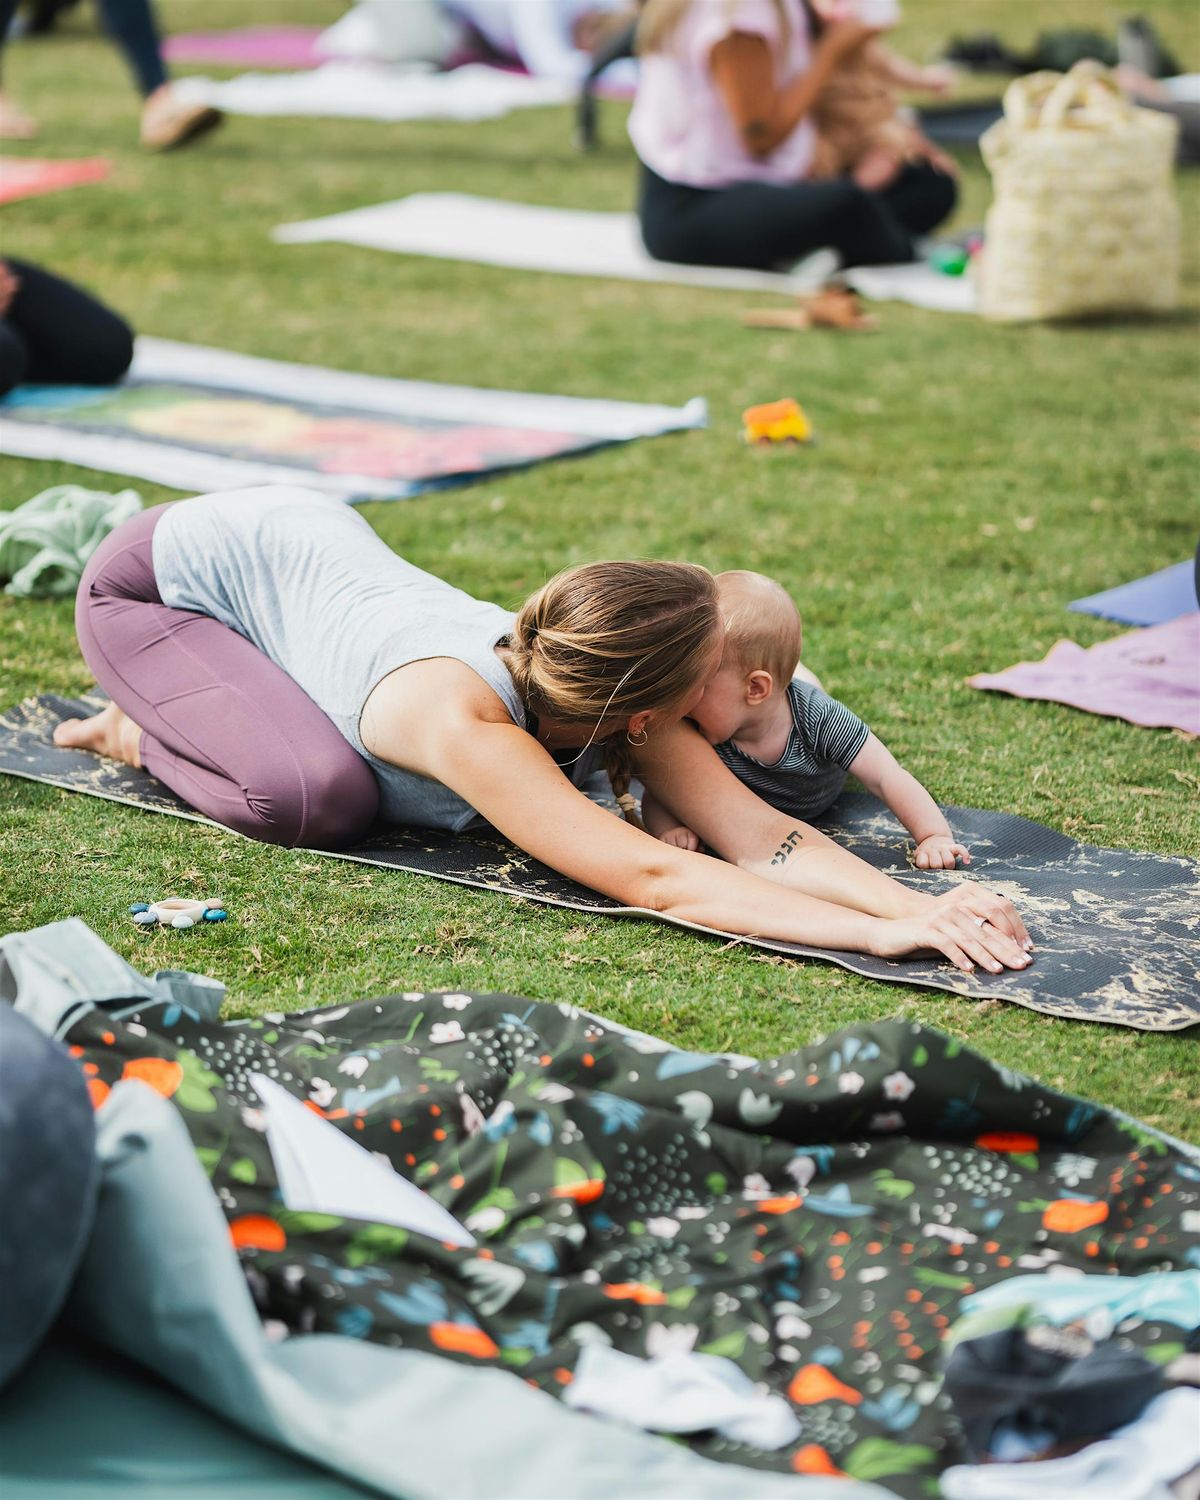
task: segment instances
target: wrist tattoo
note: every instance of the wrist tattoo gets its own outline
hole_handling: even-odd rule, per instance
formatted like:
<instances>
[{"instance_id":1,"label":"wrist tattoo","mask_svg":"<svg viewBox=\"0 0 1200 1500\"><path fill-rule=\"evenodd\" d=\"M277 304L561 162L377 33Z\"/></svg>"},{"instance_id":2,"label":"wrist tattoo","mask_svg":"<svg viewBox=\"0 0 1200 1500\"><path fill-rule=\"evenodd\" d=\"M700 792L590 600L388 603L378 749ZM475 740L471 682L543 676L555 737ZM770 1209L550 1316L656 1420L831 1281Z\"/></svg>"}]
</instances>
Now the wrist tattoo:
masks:
<instances>
[{"instance_id":1,"label":"wrist tattoo","mask_svg":"<svg viewBox=\"0 0 1200 1500\"><path fill-rule=\"evenodd\" d=\"M802 841L802 835L799 830L793 829L781 844L770 862L772 866L782 866L794 850Z\"/></svg>"}]
</instances>

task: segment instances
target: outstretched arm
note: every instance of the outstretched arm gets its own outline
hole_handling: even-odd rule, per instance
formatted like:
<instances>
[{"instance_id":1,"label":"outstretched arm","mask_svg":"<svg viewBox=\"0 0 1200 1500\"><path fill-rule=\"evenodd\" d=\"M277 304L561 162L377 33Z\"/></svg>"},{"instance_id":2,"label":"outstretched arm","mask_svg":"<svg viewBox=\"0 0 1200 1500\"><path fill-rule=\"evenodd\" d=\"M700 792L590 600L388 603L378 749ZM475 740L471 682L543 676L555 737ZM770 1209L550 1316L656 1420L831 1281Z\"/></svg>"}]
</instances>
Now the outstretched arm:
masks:
<instances>
[{"instance_id":1,"label":"outstretched arm","mask_svg":"<svg viewBox=\"0 0 1200 1500\"><path fill-rule=\"evenodd\" d=\"M919 868L953 869L957 857L969 866L970 854L966 846L956 841L948 823L937 804L918 780L902 767L874 734L870 735L849 769L873 794L882 798L916 841L914 861Z\"/></svg>"},{"instance_id":2,"label":"outstretched arm","mask_svg":"<svg viewBox=\"0 0 1200 1500\"><path fill-rule=\"evenodd\" d=\"M692 726L686 722L656 732L638 755L638 769L649 790L680 820L726 860L773 883L783 884L824 901L884 919L907 919L925 913L931 904L958 907L1020 946L1029 940L1024 925L1010 902L970 882L937 899L912 891L837 845L819 831L772 808L736 779Z\"/></svg>"},{"instance_id":3,"label":"outstretched arm","mask_svg":"<svg viewBox=\"0 0 1200 1500\"><path fill-rule=\"evenodd\" d=\"M919 908L884 921L857 908L762 879L753 870L663 844L591 802L571 784L550 756L530 735L513 724L496 694L468 667L444 658L413 664L391 675L372 695L362 726L364 742L373 755L447 784L522 849L558 871L626 905L727 932L888 956L935 948L964 970L978 963L995 972L1004 964L1021 967L1027 958L1010 937L995 928L982 928L964 913L915 896ZM722 773L729 774L690 727L687 731Z\"/></svg>"}]
</instances>

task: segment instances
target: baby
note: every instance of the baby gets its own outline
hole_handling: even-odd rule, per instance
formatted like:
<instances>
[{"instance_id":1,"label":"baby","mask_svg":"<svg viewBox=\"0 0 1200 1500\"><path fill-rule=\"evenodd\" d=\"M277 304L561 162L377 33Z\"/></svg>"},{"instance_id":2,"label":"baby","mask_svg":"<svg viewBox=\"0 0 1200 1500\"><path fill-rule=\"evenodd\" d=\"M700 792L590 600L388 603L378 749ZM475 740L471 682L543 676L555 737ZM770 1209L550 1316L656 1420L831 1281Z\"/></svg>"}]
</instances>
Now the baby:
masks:
<instances>
[{"instance_id":1,"label":"baby","mask_svg":"<svg viewBox=\"0 0 1200 1500\"><path fill-rule=\"evenodd\" d=\"M814 111L817 143L811 174L814 179L850 175L862 187L876 192L891 184L905 162L922 156L943 170L954 170L951 161L933 147L898 105L898 87L941 94L951 87L954 75L949 68L919 66L891 52L879 40L869 41L845 58L823 88ZM846 17L879 28L893 26L900 18L899 7L888 0L809 0L818 27Z\"/></svg>"},{"instance_id":2,"label":"baby","mask_svg":"<svg viewBox=\"0 0 1200 1500\"><path fill-rule=\"evenodd\" d=\"M751 571L727 571L717 577L727 634L722 664L690 716L731 771L765 801L804 822L816 818L836 800L849 772L886 803L916 841L915 864L922 869L953 869L957 858L969 865L970 853L954 836L936 803L854 713L822 691L816 678L800 665L801 621L794 602L778 582ZM695 851L700 841L649 794L643 799L642 816L646 830L665 842Z\"/></svg>"}]
</instances>

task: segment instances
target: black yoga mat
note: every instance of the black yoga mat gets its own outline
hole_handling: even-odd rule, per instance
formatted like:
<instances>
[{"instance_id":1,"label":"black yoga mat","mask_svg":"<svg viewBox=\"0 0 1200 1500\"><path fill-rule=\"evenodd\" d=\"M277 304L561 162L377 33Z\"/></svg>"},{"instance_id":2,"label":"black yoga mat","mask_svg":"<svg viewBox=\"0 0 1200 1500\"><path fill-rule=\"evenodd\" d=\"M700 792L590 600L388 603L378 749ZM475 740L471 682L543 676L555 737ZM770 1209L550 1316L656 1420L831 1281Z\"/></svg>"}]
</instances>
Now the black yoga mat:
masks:
<instances>
[{"instance_id":1,"label":"black yoga mat","mask_svg":"<svg viewBox=\"0 0 1200 1500\"><path fill-rule=\"evenodd\" d=\"M1003 117L1003 107L999 100L982 102L935 105L922 108L918 113L920 128L928 138L939 145L954 146L977 145L984 132Z\"/></svg>"},{"instance_id":2,"label":"black yoga mat","mask_svg":"<svg viewBox=\"0 0 1200 1500\"><path fill-rule=\"evenodd\" d=\"M1200 1022L1200 863L1190 859L1097 848L1011 814L950 806L946 815L974 856L969 876L1014 898L1038 946L1035 962L1024 972L966 975L937 958L889 960L758 938L739 939L750 946L794 957L817 958L884 982L912 984L979 998L1001 998L1053 1016L1125 1025L1143 1030L1176 1031ZM489 830L457 835L381 825L362 846L330 856L390 868L599 915L658 917L623 905L557 874ZM50 735L62 718L91 714L104 703L99 697L71 700L46 694L0 714L0 772L158 812L206 821L151 776L85 752L56 749ZM908 865L909 837L881 803L864 795L846 794L821 824L831 836L876 867L915 887L936 893L963 876L916 871ZM692 927L728 940L731 935Z\"/></svg>"}]
</instances>

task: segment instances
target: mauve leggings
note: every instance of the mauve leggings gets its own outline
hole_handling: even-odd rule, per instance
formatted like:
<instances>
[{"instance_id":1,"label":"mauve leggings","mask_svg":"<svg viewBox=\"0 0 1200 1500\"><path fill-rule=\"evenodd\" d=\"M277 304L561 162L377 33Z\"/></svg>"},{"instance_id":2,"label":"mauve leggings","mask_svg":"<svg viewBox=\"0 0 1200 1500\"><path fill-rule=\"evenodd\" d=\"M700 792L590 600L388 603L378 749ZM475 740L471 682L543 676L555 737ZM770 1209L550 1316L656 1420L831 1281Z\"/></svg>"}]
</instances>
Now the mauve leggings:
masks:
<instances>
[{"instance_id":1,"label":"mauve leggings","mask_svg":"<svg viewBox=\"0 0 1200 1500\"><path fill-rule=\"evenodd\" d=\"M300 687L248 640L209 616L164 605L153 570L152 535L166 507L158 506L133 517L103 541L87 565L77 595L76 628L83 655L101 687L142 728L141 755L144 767L202 814L245 835L271 843L315 847L342 847L359 839L378 813L378 788L369 766Z\"/></svg>"}]
</instances>

